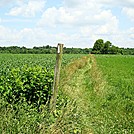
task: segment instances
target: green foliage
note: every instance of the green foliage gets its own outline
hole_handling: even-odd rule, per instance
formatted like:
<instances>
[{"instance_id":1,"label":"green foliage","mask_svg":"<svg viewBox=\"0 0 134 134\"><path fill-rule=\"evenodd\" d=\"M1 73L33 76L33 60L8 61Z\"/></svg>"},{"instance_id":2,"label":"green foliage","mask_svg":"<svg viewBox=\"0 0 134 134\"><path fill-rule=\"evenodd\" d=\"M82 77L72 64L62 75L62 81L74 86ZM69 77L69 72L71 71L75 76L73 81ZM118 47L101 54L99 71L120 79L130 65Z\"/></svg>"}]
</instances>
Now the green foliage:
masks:
<instances>
[{"instance_id":1,"label":"green foliage","mask_svg":"<svg viewBox=\"0 0 134 134\"><path fill-rule=\"evenodd\" d=\"M134 48L121 48L122 54L125 55L134 55Z\"/></svg>"},{"instance_id":2,"label":"green foliage","mask_svg":"<svg viewBox=\"0 0 134 134\"><path fill-rule=\"evenodd\" d=\"M104 44L104 46L101 51L103 54L108 54L110 52L111 42L110 41L106 41Z\"/></svg>"},{"instance_id":3,"label":"green foliage","mask_svg":"<svg viewBox=\"0 0 134 134\"><path fill-rule=\"evenodd\" d=\"M14 46L6 47L0 47L0 53L4 53L19 54L56 54L56 49L57 49L56 47L52 47L52 46L47 45L45 46L39 47L27 48L23 46L23 47ZM91 52L91 48L83 48L85 49L79 48L68 48L64 47L63 53L66 54L89 54Z\"/></svg>"},{"instance_id":4,"label":"green foliage","mask_svg":"<svg viewBox=\"0 0 134 134\"><path fill-rule=\"evenodd\" d=\"M91 53L94 54L120 54L118 53L122 54L122 53L121 49L113 45L111 45L113 44L109 41L104 42L102 39L97 39L99 40L95 40L97 41L95 42Z\"/></svg>"},{"instance_id":5,"label":"green foliage","mask_svg":"<svg viewBox=\"0 0 134 134\"><path fill-rule=\"evenodd\" d=\"M60 92L59 94L57 103L56 108L57 108L55 112L53 113L50 112L47 106L41 106L39 111L38 111L34 108L26 103L22 102L24 103L19 102L15 104L12 104L6 103L4 99L0 99L0 133L11 133L16 134L20 133L37 134L42 134L58 133L64 132L65 133L71 133L76 134L81 132L81 128L82 128L81 124L82 120L81 119L81 115L77 110L77 106L75 102L71 100L66 96L62 93Z\"/></svg>"},{"instance_id":6,"label":"green foliage","mask_svg":"<svg viewBox=\"0 0 134 134\"><path fill-rule=\"evenodd\" d=\"M22 104L21 102L14 104L10 104L5 101L1 96L0 98L0 133L2 134L6 133L7 134L12 134L10 133L16 134L20 133L31 134L35 134L39 133L39 125L43 120L43 113L37 112L38 111L26 103L23 102ZM45 112L44 114L46 116L47 116Z\"/></svg>"},{"instance_id":7,"label":"green foliage","mask_svg":"<svg viewBox=\"0 0 134 134\"><path fill-rule=\"evenodd\" d=\"M77 112L76 104L62 93L60 91L58 98L56 108L57 108L54 113L50 113L48 105L44 105L49 97L52 88L54 67L56 58L55 55L38 55L40 54L32 55L34 54L26 55L22 54L17 55L7 54L1 54L0 57L0 133L11 133L15 134L22 133L35 134L40 133L38 134L57 132L62 132L78 133L80 130L80 116ZM62 68L74 59L76 59L84 55L63 55Z\"/></svg>"},{"instance_id":8,"label":"green foliage","mask_svg":"<svg viewBox=\"0 0 134 134\"><path fill-rule=\"evenodd\" d=\"M100 54L102 52L100 51L104 51L102 50L104 46L104 41L101 39L100 39L96 40L96 42L94 44L92 51L92 53L96 54Z\"/></svg>"},{"instance_id":9,"label":"green foliage","mask_svg":"<svg viewBox=\"0 0 134 134\"><path fill-rule=\"evenodd\" d=\"M16 134L21 133L35 134L40 133L38 134L63 133L70 133L75 134L82 133L86 134L91 133L101 134L114 133L120 133L118 134L127 133L125 134L134 132L133 125L133 115L134 111L133 102L133 96L134 92L133 87L134 71L133 56L122 56L120 55L116 56L100 55L96 56L97 60L97 64L102 72L103 75L100 75L99 71L95 68L92 61L86 57L76 61L72 62L73 59L76 59L84 55L63 55L61 79L60 88L59 93L57 99L56 110L53 114L49 111L49 107L46 105L40 105L46 101L45 96L42 95L41 92L46 92L46 88L48 92L50 87L48 83L52 84L52 80L54 67L55 63L55 55L8 55L2 54L0 57L0 86L1 90L0 99L0 133L12 133ZM27 91L31 95L37 97L37 101L26 97ZM43 102L39 100L38 95L44 98ZM4 98L4 94L11 98L11 99ZM92 70L94 70L95 74L93 78ZM39 91L36 96L35 91ZM15 98L15 94L16 95L21 96ZM69 62L71 64L65 67ZM26 98L27 102L23 100ZM22 101L19 101L19 97ZM7 103L6 99L9 101ZM83 59L87 59L86 61ZM47 88L45 87L47 84ZM32 103L32 105L28 104Z\"/></svg>"},{"instance_id":10,"label":"green foliage","mask_svg":"<svg viewBox=\"0 0 134 134\"><path fill-rule=\"evenodd\" d=\"M91 53L91 50L93 49L89 48L83 48L85 49L79 48L66 48L66 46L63 50L63 53L66 54L87 54Z\"/></svg>"},{"instance_id":11,"label":"green foliage","mask_svg":"<svg viewBox=\"0 0 134 134\"><path fill-rule=\"evenodd\" d=\"M53 77L54 73L55 57L56 59L55 55L14 55L2 54L0 57L0 92L1 96L4 96L8 102L17 102L21 99L25 100L26 101L31 104L31 103L37 106L42 105L40 104L45 104L49 96L52 89ZM62 64L64 65L74 58L77 58L81 55L64 55Z\"/></svg>"},{"instance_id":12,"label":"green foliage","mask_svg":"<svg viewBox=\"0 0 134 134\"><path fill-rule=\"evenodd\" d=\"M7 76L1 76L0 79L0 92L2 96L4 96L8 102L15 102L15 103L21 100L23 100L27 102L36 106L40 106L41 104L45 104L47 100L51 93L52 86L53 80L53 71L49 71L45 68L38 66L30 67L24 66L20 69L21 68L12 68L11 71L9 71Z\"/></svg>"}]
</instances>

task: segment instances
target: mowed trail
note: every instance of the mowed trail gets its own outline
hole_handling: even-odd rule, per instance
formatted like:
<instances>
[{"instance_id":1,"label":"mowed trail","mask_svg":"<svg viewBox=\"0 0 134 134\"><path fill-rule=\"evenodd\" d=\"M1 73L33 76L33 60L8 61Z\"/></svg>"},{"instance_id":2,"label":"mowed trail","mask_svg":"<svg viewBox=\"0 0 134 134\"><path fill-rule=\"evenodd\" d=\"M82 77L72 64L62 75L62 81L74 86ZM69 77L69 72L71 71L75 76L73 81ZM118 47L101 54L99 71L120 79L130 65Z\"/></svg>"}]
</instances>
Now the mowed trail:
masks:
<instances>
[{"instance_id":1,"label":"mowed trail","mask_svg":"<svg viewBox=\"0 0 134 134\"><path fill-rule=\"evenodd\" d=\"M93 89L95 93L100 95L100 94L104 93L104 89L106 85L107 87L107 82L102 78L102 74L100 70L98 69L95 57L93 55L89 55L89 56L82 57L82 58L75 61L66 67L64 72L61 73L64 73L64 77L61 81L62 85L61 83L62 88L67 95L68 95L75 100L77 100L80 105L80 103L84 104L84 108L86 107L85 103L87 102L88 96L88 92L90 92L90 89Z\"/></svg>"},{"instance_id":2,"label":"mowed trail","mask_svg":"<svg viewBox=\"0 0 134 134\"><path fill-rule=\"evenodd\" d=\"M70 64L64 69L66 71L62 72L62 75L64 76L61 80L61 86L64 93L71 98L71 100L75 101L78 109L77 109L80 113L81 114L82 112L81 120L82 120L85 127L84 128L83 133L85 133L92 134L92 130L89 127L86 116L88 110L88 106L89 104L87 100L88 100L88 96L87 77L89 77L89 70L91 69L90 58L91 57L87 56L85 57L81 57L83 58L74 61Z\"/></svg>"},{"instance_id":3,"label":"mowed trail","mask_svg":"<svg viewBox=\"0 0 134 134\"><path fill-rule=\"evenodd\" d=\"M92 134L94 133L92 129L91 128L92 125L91 122L94 122L94 118L91 118L90 113L92 106L90 99L91 99L92 94L96 94L99 98L99 96L103 96L105 94L104 91L105 91L104 88L106 87L107 83L102 79L102 75L97 66L95 58L93 55L88 55L90 56L86 56L74 61L66 67L62 73L63 78L61 80L61 87L65 94L70 97L70 98L76 102L77 106L79 112L82 113L81 119L83 123L84 127L84 128L82 131L82 133L88 134Z\"/></svg>"}]
</instances>

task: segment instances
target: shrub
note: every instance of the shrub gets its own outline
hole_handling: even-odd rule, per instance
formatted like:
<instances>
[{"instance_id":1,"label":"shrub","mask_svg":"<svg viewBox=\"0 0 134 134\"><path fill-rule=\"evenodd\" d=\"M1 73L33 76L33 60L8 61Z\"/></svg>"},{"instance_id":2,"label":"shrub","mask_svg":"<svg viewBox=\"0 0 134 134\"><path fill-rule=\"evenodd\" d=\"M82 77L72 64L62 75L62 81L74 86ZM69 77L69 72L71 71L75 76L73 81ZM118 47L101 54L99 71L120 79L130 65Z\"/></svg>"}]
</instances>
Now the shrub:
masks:
<instances>
[{"instance_id":1,"label":"shrub","mask_svg":"<svg viewBox=\"0 0 134 134\"><path fill-rule=\"evenodd\" d=\"M52 85L53 81L53 75L54 75L53 71L47 70L47 69L40 66L30 67L24 66L21 68L14 68L9 71L7 76L5 75L4 77L4 75L0 77L0 92L3 97L10 103L12 102L15 103L21 100L21 101L25 101L29 104L31 104L35 106L40 106L41 104L45 104L49 98L51 94Z\"/></svg>"}]
</instances>

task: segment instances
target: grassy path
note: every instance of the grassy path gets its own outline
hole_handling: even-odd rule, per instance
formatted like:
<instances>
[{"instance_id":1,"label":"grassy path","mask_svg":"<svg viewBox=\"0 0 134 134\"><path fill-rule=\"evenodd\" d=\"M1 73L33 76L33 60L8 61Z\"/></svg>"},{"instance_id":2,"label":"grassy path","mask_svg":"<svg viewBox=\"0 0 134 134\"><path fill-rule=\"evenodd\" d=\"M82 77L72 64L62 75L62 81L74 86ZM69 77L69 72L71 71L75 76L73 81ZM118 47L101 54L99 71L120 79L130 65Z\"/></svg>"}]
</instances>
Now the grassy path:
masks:
<instances>
[{"instance_id":1,"label":"grassy path","mask_svg":"<svg viewBox=\"0 0 134 134\"><path fill-rule=\"evenodd\" d=\"M85 94L85 90L87 90L86 79L87 81L87 76L89 72L90 68L91 70L91 65L89 63L90 58L88 57L84 57L78 61L73 62L66 70L68 70L67 75L69 77L64 78L66 79L62 81L63 85L62 89L73 99L78 101L76 102L82 105L81 106L84 104L84 108L86 108L85 104L83 103L87 102L84 100L87 99ZM72 73L71 74L72 68L74 72Z\"/></svg>"},{"instance_id":2,"label":"grassy path","mask_svg":"<svg viewBox=\"0 0 134 134\"><path fill-rule=\"evenodd\" d=\"M92 134L93 132L93 130L91 128L91 122L92 122L89 114L90 109L90 105L89 96L93 95L92 94L92 89L91 74L91 70L92 66L91 61L92 60L90 56L87 56L75 61L65 68L66 71L65 72L61 72L63 73L62 76L64 76L61 81L62 85L61 84L62 89L66 95L70 97L71 99L72 100L76 102L78 113L79 114L81 115L81 122L82 128L81 133L86 134Z\"/></svg>"}]
</instances>

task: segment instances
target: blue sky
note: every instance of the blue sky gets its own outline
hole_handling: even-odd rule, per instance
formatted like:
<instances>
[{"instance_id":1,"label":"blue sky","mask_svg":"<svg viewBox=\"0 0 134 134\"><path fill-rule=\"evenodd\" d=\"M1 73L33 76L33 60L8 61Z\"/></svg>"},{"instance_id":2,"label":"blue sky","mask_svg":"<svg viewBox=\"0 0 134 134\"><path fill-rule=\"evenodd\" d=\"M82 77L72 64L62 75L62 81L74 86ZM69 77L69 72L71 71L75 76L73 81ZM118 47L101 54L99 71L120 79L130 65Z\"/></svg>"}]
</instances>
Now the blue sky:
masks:
<instances>
[{"instance_id":1,"label":"blue sky","mask_svg":"<svg viewBox=\"0 0 134 134\"><path fill-rule=\"evenodd\" d=\"M66 47L75 47L86 48L93 47L93 45L96 40L101 38L105 41L109 40L114 45L127 48L128 47L134 48L134 0L73 0L15 0L1 0L0 3L0 46L13 46L13 45L30 47L47 45L47 44L55 46L59 43L64 43Z\"/></svg>"}]
</instances>

